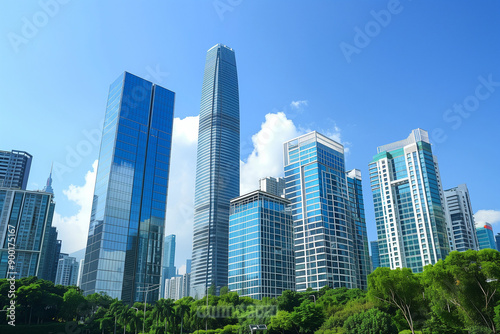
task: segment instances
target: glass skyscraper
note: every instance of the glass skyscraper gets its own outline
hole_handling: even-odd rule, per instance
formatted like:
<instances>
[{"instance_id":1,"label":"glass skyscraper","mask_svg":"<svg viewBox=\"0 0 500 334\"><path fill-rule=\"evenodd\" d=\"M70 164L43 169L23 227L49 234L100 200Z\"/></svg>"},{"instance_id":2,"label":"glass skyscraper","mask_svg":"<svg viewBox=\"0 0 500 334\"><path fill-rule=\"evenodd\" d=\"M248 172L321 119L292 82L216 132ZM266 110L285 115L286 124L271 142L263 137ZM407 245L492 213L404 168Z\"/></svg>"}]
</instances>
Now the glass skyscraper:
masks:
<instances>
[{"instance_id":1,"label":"glass skyscraper","mask_svg":"<svg viewBox=\"0 0 500 334\"><path fill-rule=\"evenodd\" d=\"M424 265L433 264L447 256L450 251L444 207L444 198L440 178L437 160L432 151L427 132L416 128L407 139L378 147L378 153L369 165L371 188L372 189L380 255L380 266L393 269L405 267L411 269L415 272L422 272Z\"/></svg>"},{"instance_id":2,"label":"glass skyscraper","mask_svg":"<svg viewBox=\"0 0 500 334\"><path fill-rule=\"evenodd\" d=\"M291 202L294 231L296 290L303 291L310 287L317 290L325 286L367 289L367 276L370 270L370 264L362 195L360 171L356 170L345 172L344 146L315 131L284 143L285 195Z\"/></svg>"},{"instance_id":3,"label":"glass skyscraper","mask_svg":"<svg viewBox=\"0 0 500 334\"><path fill-rule=\"evenodd\" d=\"M214 287L217 294L221 287L228 285L228 235L230 199L239 196L240 131L238 82L235 55L232 49L222 44L218 44L207 51L200 109L195 190L193 240L191 287L191 297L200 298L204 296L209 287Z\"/></svg>"},{"instance_id":4,"label":"glass skyscraper","mask_svg":"<svg viewBox=\"0 0 500 334\"><path fill-rule=\"evenodd\" d=\"M255 191L231 200L229 235L229 291L236 291L241 296L245 296L257 299L280 296L286 290L295 290L293 239L292 218L288 200L262 191Z\"/></svg>"},{"instance_id":5,"label":"glass skyscraper","mask_svg":"<svg viewBox=\"0 0 500 334\"><path fill-rule=\"evenodd\" d=\"M96 292L104 292L113 298L118 298L129 304L139 301L144 302L145 296L144 289L160 284L161 274L166 202L169 170L175 93L129 73L125 72L110 86L104 125L89 230L81 287L86 295ZM157 288L146 295L149 303L157 301L159 293Z\"/></svg>"},{"instance_id":6,"label":"glass skyscraper","mask_svg":"<svg viewBox=\"0 0 500 334\"><path fill-rule=\"evenodd\" d=\"M30 191L5 188L0 188L0 278L5 278L12 273L17 279L30 276L40 276L49 279L43 275L53 269L53 258L49 257L53 255L49 250L49 242L54 241L51 237L56 228L51 228L55 205L52 199L52 194L38 191ZM9 256L12 260L14 254L14 265L9 265Z\"/></svg>"},{"instance_id":7,"label":"glass skyscraper","mask_svg":"<svg viewBox=\"0 0 500 334\"><path fill-rule=\"evenodd\" d=\"M479 249L479 250L486 249L496 249L496 247L493 230L492 225L488 223L484 223L484 225L477 227L476 227Z\"/></svg>"},{"instance_id":8,"label":"glass skyscraper","mask_svg":"<svg viewBox=\"0 0 500 334\"><path fill-rule=\"evenodd\" d=\"M379 252L378 241L376 240L370 242L371 246L371 250L372 254L371 256L372 262L372 271L381 266L380 265Z\"/></svg>"},{"instance_id":9,"label":"glass skyscraper","mask_svg":"<svg viewBox=\"0 0 500 334\"><path fill-rule=\"evenodd\" d=\"M468 188L464 183L456 187L444 191L444 194L446 206L446 212L448 216L448 222L449 236L451 240L450 246L451 250L464 251L471 249L472 250L478 250L478 244L473 213Z\"/></svg>"}]
</instances>

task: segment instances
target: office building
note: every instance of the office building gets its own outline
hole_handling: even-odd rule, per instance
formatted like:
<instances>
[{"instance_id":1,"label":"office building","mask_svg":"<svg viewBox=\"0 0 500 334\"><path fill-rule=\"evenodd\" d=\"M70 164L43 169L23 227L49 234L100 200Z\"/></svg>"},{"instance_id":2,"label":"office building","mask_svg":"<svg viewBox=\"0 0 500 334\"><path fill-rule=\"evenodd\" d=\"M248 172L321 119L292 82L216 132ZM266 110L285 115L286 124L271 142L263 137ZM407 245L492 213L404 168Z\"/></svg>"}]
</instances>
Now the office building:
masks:
<instances>
[{"instance_id":1,"label":"office building","mask_svg":"<svg viewBox=\"0 0 500 334\"><path fill-rule=\"evenodd\" d=\"M464 251L471 249L472 250L478 250L478 244L472 207L468 189L464 183L458 186L444 191L444 195L446 206L446 211L448 222L449 234L452 239L452 241L450 246L451 250Z\"/></svg>"},{"instance_id":2,"label":"office building","mask_svg":"<svg viewBox=\"0 0 500 334\"><path fill-rule=\"evenodd\" d=\"M496 237L495 235L495 240L496 248L499 252L500 250L500 233L497 233Z\"/></svg>"},{"instance_id":3,"label":"office building","mask_svg":"<svg viewBox=\"0 0 500 334\"><path fill-rule=\"evenodd\" d=\"M360 172L356 170L346 172L343 146L329 138L316 132L312 132L284 143L285 197L291 201L292 215L294 229L296 290L303 291L309 288L317 290L325 286L367 289L367 276L370 270L370 264L362 197Z\"/></svg>"},{"instance_id":4,"label":"office building","mask_svg":"<svg viewBox=\"0 0 500 334\"><path fill-rule=\"evenodd\" d=\"M44 264L42 266L43 270L39 272L38 278L51 281L55 283L56 277L59 258L61 250L62 242L61 240L57 240L58 234L56 227L51 227L45 230L48 234L45 239L46 240L45 245L45 259L43 260Z\"/></svg>"},{"instance_id":5,"label":"office building","mask_svg":"<svg viewBox=\"0 0 500 334\"><path fill-rule=\"evenodd\" d=\"M119 299L128 304L146 301L152 303L158 299L159 289L146 293L148 289L160 284L162 269L162 258L165 224L166 201L169 171L175 93L129 73L125 72L110 86L103 130L99 160L99 167L97 172L83 272L82 289L86 295L98 292L107 293L110 297Z\"/></svg>"},{"instance_id":6,"label":"office building","mask_svg":"<svg viewBox=\"0 0 500 334\"><path fill-rule=\"evenodd\" d=\"M19 189L26 190L32 160L32 156L28 152L14 150L10 151L0 151L0 187Z\"/></svg>"},{"instance_id":7,"label":"office building","mask_svg":"<svg viewBox=\"0 0 500 334\"><path fill-rule=\"evenodd\" d=\"M372 255L371 254L372 266L372 271L381 266L380 265L379 252L378 241L376 240L370 242Z\"/></svg>"},{"instance_id":8,"label":"office building","mask_svg":"<svg viewBox=\"0 0 500 334\"><path fill-rule=\"evenodd\" d=\"M229 235L229 283L228 287L230 291L235 291L241 296L246 296L255 299L280 296L286 290L295 290L295 284L292 219L289 200L261 191L257 190L231 200Z\"/></svg>"},{"instance_id":9,"label":"office building","mask_svg":"<svg viewBox=\"0 0 500 334\"><path fill-rule=\"evenodd\" d=\"M67 254L61 252L58 263L55 285L71 286L75 286L77 285L79 269L79 264L74 257L71 257Z\"/></svg>"},{"instance_id":10,"label":"office building","mask_svg":"<svg viewBox=\"0 0 500 334\"><path fill-rule=\"evenodd\" d=\"M176 236L172 234L165 237L164 241L163 254L163 260L161 285L160 289L161 293L160 292L160 297L164 297L163 292L165 289L164 283L166 279L173 278L176 274L176 267L174 266L175 260Z\"/></svg>"},{"instance_id":11,"label":"office building","mask_svg":"<svg viewBox=\"0 0 500 334\"><path fill-rule=\"evenodd\" d=\"M447 256L450 250L444 207L444 198L440 178L437 159L433 154L427 132L416 128L407 139L378 147L378 153L369 165L371 187L373 196L381 267L400 268L406 267L411 269L415 272L422 272L424 265L433 264Z\"/></svg>"},{"instance_id":12,"label":"office building","mask_svg":"<svg viewBox=\"0 0 500 334\"><path fill-rule=\"evenodd\" d=\"M284 197L285 191L285 179L282 177L278 178L270 177L266 177L259 180L260 190L272 194L276 196Z\"/></svg>"},{"instance_id":13,"label":"office building","mask_svg":"<svg viewBox=\"0 0 500 334\"><path fill-rule=\"evenodd\" d=\"M186 294L186 289L190 290L189 289L190 283L190 274L185 274L183 275L179 275L165 280L165 290L164 294L166 299L170 299L177 300L189 295Z\"/></svg>"},{"instance_id":14,"label":"office building","mask_svg":"<svg viewBox=\"0 0 500 334\"><path fill-rule=\"evenodd\" d=\"M479 250L486 249L497 249L496 247L493 230L492 225L488 223L484 223L484 226L482 223L481 226L476 226L476 231L478 240Z\"/></svg>"},{"instance_id":15,"label":"office building","mask_svg":"<svg viewBox=\"0 0 500 334\"><path fill-rule=\"evenodd\" d=\"M17 279L30 276L38 276L51 270L46 266L51 266L52 259L48 257L48 247L51 230L55 204L52 200L52 194L36 191L30 191L5 188L0 188L0 278L7 278L12 273ZM9 256L15 255L14 264L9 265Z\"/></svg>"},{"instance_id":16,"label":"office building","mask_svg":"<svg viewBox=\"0 0 500 334\"><path fill-rule=\"evenodd\" d=\"M213 286L218 294L221 287L227 286L228 279L228 232L230 199L239 196L240 176L240 130L238 81L234 50L224 45L218 44L207 51L200 109L196 172L193 237L191 295L195 298L201 298L206 294L209 288Z\"/></svg>"},{"instance_id":17,"label":"office building","mask_svg":"<svg viewBox=\"0 0 500 334\"><path fill-rule=\"evenodd\" d=\"M191 259L187 259L186 262L186 273L191 273L191 269L192 261Z\"/></svg>"}]
</instances>

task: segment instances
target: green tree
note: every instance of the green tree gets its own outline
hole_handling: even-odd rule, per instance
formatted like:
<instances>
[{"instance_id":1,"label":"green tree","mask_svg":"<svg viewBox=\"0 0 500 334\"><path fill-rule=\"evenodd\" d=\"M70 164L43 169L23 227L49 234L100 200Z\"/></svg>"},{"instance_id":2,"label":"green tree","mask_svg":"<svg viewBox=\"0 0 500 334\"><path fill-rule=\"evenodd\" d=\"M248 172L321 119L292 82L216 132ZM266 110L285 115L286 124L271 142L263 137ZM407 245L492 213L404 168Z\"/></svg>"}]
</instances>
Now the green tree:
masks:
<instances>
[{"instance_id":1,"label":"green tree","mask_svg":"<svg viewBox=\"0 0 500 334\"><path fill-rule=\"evenodd\" d=\"M500 253L492 249L485 249L478 252L470 250L465 252L451 252L448 257L432 266L426 266L423 275L423 281L426 287L426 291L433 304L439 306L433 308L440 316L448 322L453 321L453 316L447 316L446 311L450 314L458 314L465 327L471 330L478 327L486 327L492 332L496 333L498 327L494 320L495 312L495 307L500 300Z\"/></svg>"},{"instance_id":2,"label":"green tree","mask_svg":"<svg viewBox=\"0 0 500 334\"><path fill-rule=\"evenodd\" d=\"M350 316L345 322L343 327L347 334L356 334L360 333L367 334L397 334L398 332L397 327L393 324L391 316L386 313L375 308L373 308L367 311Z\"/></svg>"},{"instance_id":3,"label":"green tree","mask_svg":"<svg viewBox=\"0 0 500 334\"><path fill-rule=\"evenodd\" d=\"M79 310L85 308L86 302L85 298L79 290L71 288L63 295L63 304L62 308L61 313L62 318L68 321L70 321L76 318Z\"/></svg>"},{"instance_id":4,"label":"green tree","mask_svg":"<svg viewBox=\"0 0 500 334\"><path fill-rule=\"evenodd\" d=\"M293 323L291 314L289 313L290 312L279 310L275 316L271 318L271 322L269 328L270 330L275 331L281 332L282 334L293 329Z\"/></svg>"},{"instance_id":5,"label":"green tree","mask_svg":"<svg viewBox=\"0 0 500 334\"><path fill-rule=\"evenodd\" d=\"M32 283L32 284L20 286L17 290L16 296L17 294L16 302L20 304L21 306L29 309L29 318L26 322L31 325L32 313L33 315L33 309L42 306L42 301L43 293L40 284L36 283Z\"/></svg>"},{"instance_id":6,"label":"green tree","mask_svg":"<svg viewBox=\"0 0 500 334\"><path fill-rule=\"evenodd\" d=\"M223 286L220 290L220 296L226 295L229 291L229 288L227 286Z\"/></svg>"},{"instance_id":7,"label":"green tree","mask_svg":"<svg viewBox=\"0 0 500 334\"><path fill-rule=\"evenodd\" d=\"M422 307L423 288L418 278L410 269L406 268L402 269L398 268L394 270L384 267L379 267L373 273L368 276L368 281L369 289L368 296L378 303L393 305L399 310L405 319L412 333L415 333L414 322L415 312Z\"/></svg>"},{"instance_id":8,"label":"green tree","mask_svg":"<svg viewBox=\"0 0 500 334\"><path fill-rule=\"evenodd\" d=\"M302 299L300 294L294 291L287 290L282 293L282 295L277 298L278 300L278 306L279 310L281 310L289 312L293 312L294 308L299 306L301 303L301 299Z\"/></svg>"},{"instance_id":9,"label":"green tree","mask_svg":"<svg viewBox=\"0 0 500 334\"><path fill-rule=\"evenodd\" d=\"M300 305L300 306L295 308L291 315L292 322L299 328L300 333L314 333L322 324L324 320L324 315L320 306L310 300L306 299Z\"/></svg>"}]
</instances>

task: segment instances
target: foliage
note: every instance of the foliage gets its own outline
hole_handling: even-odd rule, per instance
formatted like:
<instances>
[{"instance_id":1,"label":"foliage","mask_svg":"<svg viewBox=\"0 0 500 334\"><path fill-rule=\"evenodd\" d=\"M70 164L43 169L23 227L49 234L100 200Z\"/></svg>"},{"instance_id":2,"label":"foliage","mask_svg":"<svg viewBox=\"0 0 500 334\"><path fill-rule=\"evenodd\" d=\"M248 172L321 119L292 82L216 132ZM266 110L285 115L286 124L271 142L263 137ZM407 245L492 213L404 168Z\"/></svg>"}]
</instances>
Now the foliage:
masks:
<instances>
[{"instance_id":1,"label":"foliage","mask_svg":"<svg viewBox=\"0 0 500 334\"><path fill-rule=\"evenodd\" d=\"M346 334L356 334L360 333L371 334L397 334L398 332L397 327L393 324L391 316L386 313L375 308L350 316L345 322L343 327Z\"/></svg>"}]
</instances>

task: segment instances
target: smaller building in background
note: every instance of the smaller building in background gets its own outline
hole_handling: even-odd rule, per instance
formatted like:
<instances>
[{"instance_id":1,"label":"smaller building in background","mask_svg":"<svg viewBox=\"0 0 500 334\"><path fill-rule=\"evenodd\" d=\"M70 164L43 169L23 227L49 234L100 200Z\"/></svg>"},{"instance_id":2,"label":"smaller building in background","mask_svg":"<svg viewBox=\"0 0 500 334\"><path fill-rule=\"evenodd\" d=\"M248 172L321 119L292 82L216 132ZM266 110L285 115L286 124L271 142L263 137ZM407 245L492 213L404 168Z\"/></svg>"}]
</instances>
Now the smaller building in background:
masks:
<instances>
[{"instance_id":1,"label":"smaller building in background","mask_svg":"<svg viewBox=\"0 0 500 334\"><path fill-rule=\"evenodd\" d=\"M229 282L228 287L230 291L236 291L241 296L246 296L256 299L280 296L284 290L295 290L293 239L292 221L290 203L287 199L258 190L248 194L232 199L230 203L229 234Z\"/></svg>"},{"instance_id":2,"label":"smaller building in background","mask_svg":"<svg viewBox=\"0 0 500 334\"><path fill-rule=\"evenodd\" d=\"M174 277L165 280L164 284L165 288L164 293L163 291L164 298L169 299L177 300L187 296L189 296L190 284L190 274L188 273L182 275L178 275Z\"/></svg>"},{"instance_id":3,"label":"smaller building in background","mask_svg":"<svg viewBox=\"0 0 500 334\"><path fill-rule=\"evenodd\" d=\"M376 268L380 267L379 251L379 247L378 242L377 240L370 242L372 256L371 254L372 270L373 272Z\"/></svg>"},{"instance_id":4,"label":"smaller building in background","mask_svg":"<svg viewBox=\"0 0 500 334\"><path fill-rule=\"evenodd\" d=\"M271 194L276 196L283 197L284 197L285 193L285 179L282 177L278 178L270 177L264 177L266 178L261 178L259 181L260 190Z\"/></svg>"},{"instance_id":5,"label":"smaller building in background","mask_svg":"<svg viewBox=\"0 0 500 334\"><path fill-rule=\"evenodd\" d=\"M165 288L165 280L176 276L175 258L176 242L176 236L172 234L171 235L165 236L164 240L163 255L162 276L160 292L160 298L168 298L162 293L167 290Z\"/></svg>"},{"instance_id":6,"label":"smaller building in background","mask_svg":"<svg viewBox=\"0 0 500 334\"><path fill-rule=\"evenodd\" d=\"M497 235L495 237L496 248L499 252L500 250L500 233L497 233Z\"/></svg>"},{"instance_id":7,"label":"smaller building in background","mask_svg":"<svg viewBox=\"0 0 500 334\"><path fill-rule=\"evenodd\" d=\"M496 246L493 231L491 224L487 223L484 224L484 225L476 228L477 236L480 250L489 248L493 249L497 249Z\"/></svg>"},{"instance_id":8,"label":"smaller building in background","mask_svg":"<svg viewBox=\"0 0 500 334\"><path fill-rule=\"evenodd\" d=\"M76 286L78 278L79 272L79 264L74 257L71 257L67 254L61 252L59 259L55 285L72 286Z\"/></svg>"},{"instance_id":9,"label":"smaller building in background","mask_svg":"<svg viewBox=\"0 0 500 334\"><path fill-rule=\"evenodd\" d=\"M450 243L451 250L463 251L470 250L478 250L478 243L475 226L473 213L468 188L464 183L458 186L444 191L444 195L446 207L446 211L448 222L449 237L451 238Z\"/></svg>"},{"instance_id":10,"label":"smaller building in background","mask_svg":"<svg viewBox=\"0 0 500 334\"><path fill-rule=\"evenodd\" d=\"M54 231L52 225L55 204L52 200L52 194L38 191L30 191L4 188L0 188L0 278L5 278L12 275L17 279L30 276L41 276L45 273L49 273L53 268L53 252L49 252L50 239L54 242ZM15 248L14 264L9 264L9 254Z\"/></svg>"},{"instance_id":11,"label":"smaller building in background","mask_svg":"<svg viewBox=\"0 0 500 334\"><path fill-rule=\"evenodd\" d=\"M191 273L191 265L192 261L191 259L187 259L186 262L186 273Z\"/></svg>"},{"instance_id":12,"label":"smaller building in background","mask_svg":"<svg viewBox=\"0 0 500 334\"><path fill-rule=\"evenodd\" d=\"M4 151L0 150L0 187L26 190L30 169L32 160L32 156L28 152L14 150L10 151Z\"/></svg>"},{"instance_id":13,"label":"smaller building in background","mask_svg":"<svg viewBox=\"0 0 500 334\"><path fill-rule=\"evenodd\" d=\"M56 276L57 272L58 262L62 244L62 240L57 240L58 234L56 227L51 227L46 230L47 235L45 239L45 256L42 260L41 265L42 270L39 271L38 278L51 281L55 283Z\"/></svg>"}]
</instances>

